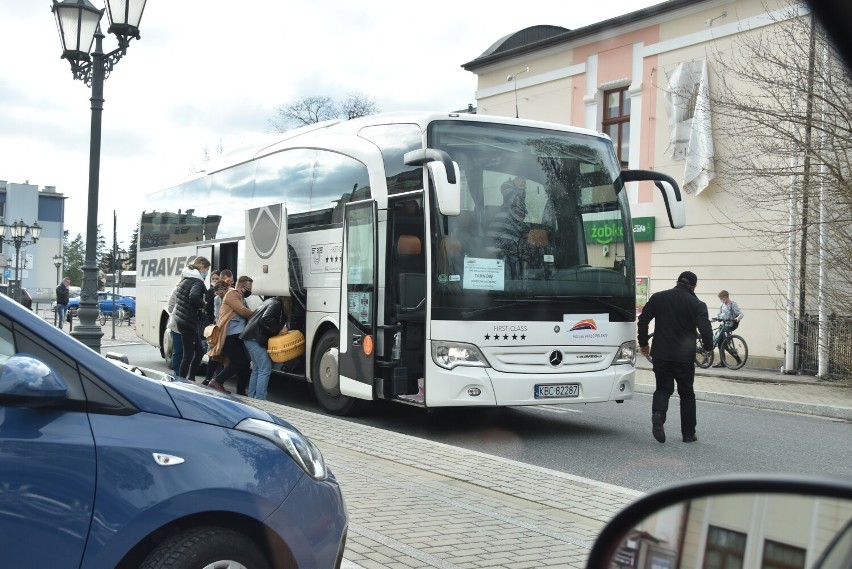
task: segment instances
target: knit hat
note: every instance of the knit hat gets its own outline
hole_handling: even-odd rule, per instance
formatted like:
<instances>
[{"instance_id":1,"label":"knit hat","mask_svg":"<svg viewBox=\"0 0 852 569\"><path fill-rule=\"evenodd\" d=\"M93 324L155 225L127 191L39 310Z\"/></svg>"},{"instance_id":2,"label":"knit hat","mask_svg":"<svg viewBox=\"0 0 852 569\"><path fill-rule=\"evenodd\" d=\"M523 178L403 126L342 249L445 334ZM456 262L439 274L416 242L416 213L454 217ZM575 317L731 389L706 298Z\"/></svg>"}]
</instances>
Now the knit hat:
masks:
<instances>
[{"instance_id":1,"label":"knit hat","mask_svg":"<svg viewBox=\"0 0 852 569\"><path fill-rule=\"evenodd\" d=\"M679 275L678 279L678 283L688 284L693 287L697 285L697 277L694 272L688 271L684 271Z\"/></svg>"}]
</instances>

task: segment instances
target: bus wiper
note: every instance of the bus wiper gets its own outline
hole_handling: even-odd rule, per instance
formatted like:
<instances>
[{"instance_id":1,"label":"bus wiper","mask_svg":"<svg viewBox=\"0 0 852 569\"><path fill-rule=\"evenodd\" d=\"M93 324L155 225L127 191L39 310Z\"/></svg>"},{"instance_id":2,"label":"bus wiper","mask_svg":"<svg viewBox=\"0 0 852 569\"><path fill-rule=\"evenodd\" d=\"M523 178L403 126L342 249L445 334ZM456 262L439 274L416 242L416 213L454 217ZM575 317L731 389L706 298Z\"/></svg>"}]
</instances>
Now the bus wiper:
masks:
<instances>
[{"instance_id":1,"label":"bus wiper","mask_svg":"<svg viewBox=\"0 0 852 569\"><path fill-rule=\"evenodd\" d=\"M473 316L480 314L502 309L532 304L536 302L544 302L541 300L528 300L518 301L495 300L495 302L503 304L494 305L472 310L462 312L461 314L462 318L467 319Z\"/></svg>"},{"instance_id":2,"label":"bus wiper","mask_svg":"<svg viewBox=\"0 0 852 569\"><path fill-rule=\"evenodd\" d=\"M562 296L546 297L551 300L577 300L575 301L586 300L593 301L608 308L625 317L635 319L636 316L635 311L631 311L618 306L607 301L600 297L590 296L582 295L584 296ZM538 298L545 298L543 297L535 297Z\"/></svg>"}]
</instances>

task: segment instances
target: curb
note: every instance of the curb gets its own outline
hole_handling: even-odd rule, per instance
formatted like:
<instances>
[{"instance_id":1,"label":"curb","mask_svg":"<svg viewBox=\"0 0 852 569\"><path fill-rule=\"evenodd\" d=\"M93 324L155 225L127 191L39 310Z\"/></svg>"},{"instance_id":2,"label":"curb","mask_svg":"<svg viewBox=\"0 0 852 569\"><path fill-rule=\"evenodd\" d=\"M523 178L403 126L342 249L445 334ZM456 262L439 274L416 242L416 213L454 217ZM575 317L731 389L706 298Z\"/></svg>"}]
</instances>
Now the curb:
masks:
<instances>
[{"instance_id":1,"label":"curb","mask_svg":"<svg viewBox=\"0 0 852 569\"><path fill-rule=\"evenodd\" d=\"M709 402L751 407L759 409L783 411L824 417L848 421L852 421L852 408L791 402L787 401L703 391L695 390L696 400ZM636 393L653 394L655 390L655 386L636 383L635 388ZM672 398L678 397L677 393L673 393Z\"/></svg>"}]
</instances>

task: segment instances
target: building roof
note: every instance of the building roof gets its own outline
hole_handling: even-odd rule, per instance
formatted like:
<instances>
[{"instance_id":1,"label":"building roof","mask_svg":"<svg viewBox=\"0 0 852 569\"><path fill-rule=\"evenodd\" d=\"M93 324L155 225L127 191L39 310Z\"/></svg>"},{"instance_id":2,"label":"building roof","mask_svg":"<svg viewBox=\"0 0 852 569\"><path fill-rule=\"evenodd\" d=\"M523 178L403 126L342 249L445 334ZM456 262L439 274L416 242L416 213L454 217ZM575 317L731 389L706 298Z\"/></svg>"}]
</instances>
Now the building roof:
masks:
<instances>
[{"instance_id":1,"label":"building roof","mask_svg":"<svg viewBox=\"0 0 852 569\"><path fill-rule=\"evenodd\" d=\"M659 4L573 30L553 25L536 25L502 37L475 59L460 66L465 70L474 71L488 65L511 59L515 57L596 34L606 30L654 18L687 6L691 6L708 0L669 0Z\"/></svg>"}]
</instances>

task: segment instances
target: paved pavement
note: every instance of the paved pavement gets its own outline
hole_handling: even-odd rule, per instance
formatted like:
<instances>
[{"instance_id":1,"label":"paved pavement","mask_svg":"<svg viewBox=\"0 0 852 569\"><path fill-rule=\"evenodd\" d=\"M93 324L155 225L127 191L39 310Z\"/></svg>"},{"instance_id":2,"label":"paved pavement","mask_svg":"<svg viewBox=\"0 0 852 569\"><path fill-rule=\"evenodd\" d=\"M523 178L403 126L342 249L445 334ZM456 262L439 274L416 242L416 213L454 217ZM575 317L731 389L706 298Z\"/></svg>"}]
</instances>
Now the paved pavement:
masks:
<instances>
[{"instance_id":1,"label":"paved pavement","mask_svg":"<svg viewBox=\"0 0 852 569\"><path fill-rule=\"evenodd\" d=\"M583 567L591 544L603 525L613 514L642 494L633 490L464 449L354 423L326 415L285 407L268 401L247 400L256 406L287 417L318 445L343 488L351 520L344 565L346 569L475 568L500 568ZM820 381L812 377L783 375L769 370L697 370L696 389L699 400L803 413L852 421L852 391L848 382ZM118 328L115 341L107 325L102 343L105 350L138 340L127 327ZM637 392L653 393L653 378L648 361L641 360L637 374ZM677 454L687 453L695 445L668 445Z\"/></svg>"}]
</instances>

